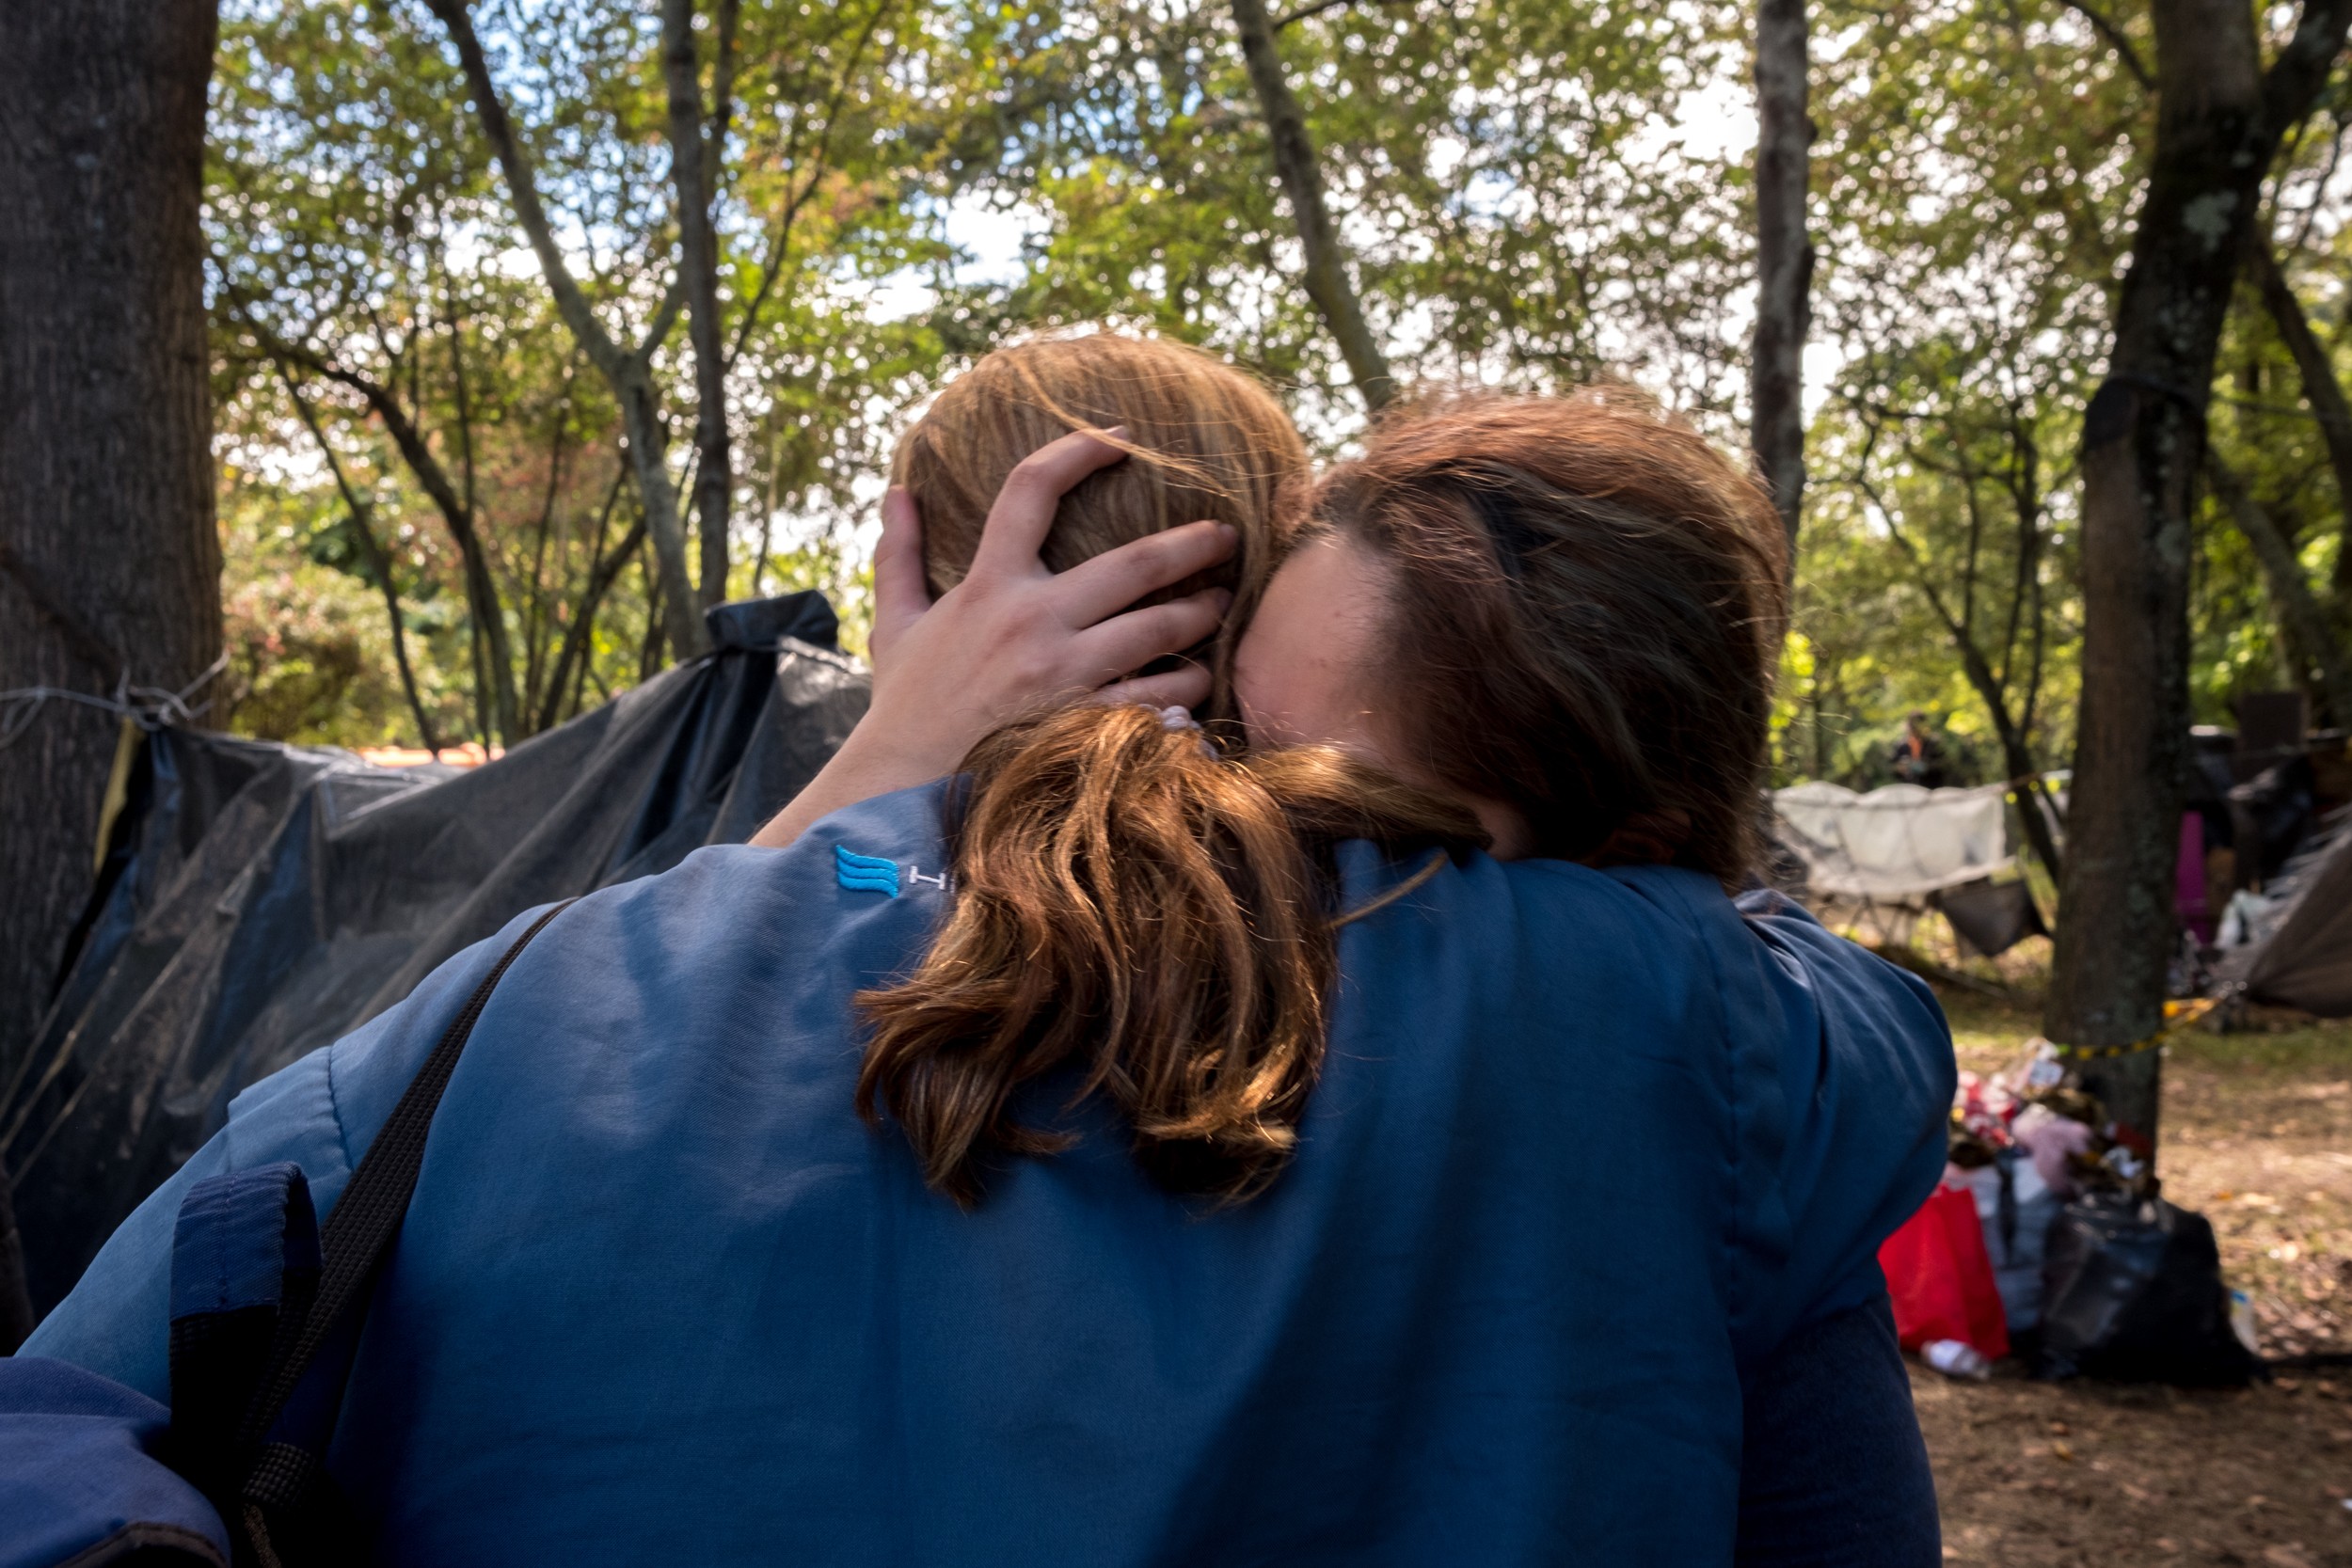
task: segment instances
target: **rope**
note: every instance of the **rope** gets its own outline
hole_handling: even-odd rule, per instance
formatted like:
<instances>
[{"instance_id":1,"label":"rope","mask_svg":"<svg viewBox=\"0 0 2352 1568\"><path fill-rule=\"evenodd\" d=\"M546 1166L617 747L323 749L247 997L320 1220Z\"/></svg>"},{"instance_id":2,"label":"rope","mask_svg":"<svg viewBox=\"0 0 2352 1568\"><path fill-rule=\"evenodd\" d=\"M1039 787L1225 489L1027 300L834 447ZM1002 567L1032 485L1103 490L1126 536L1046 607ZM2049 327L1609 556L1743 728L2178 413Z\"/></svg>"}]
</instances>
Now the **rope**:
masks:
<instances>
[{"instance_id":1,"label":"rope","mask_svg":"<svg viewBox=\"0 0 2352 1568\"><path fill-rule=\"evenodd\" d=\"M192 723L211 707L213 699L190 705L196 693L228 669L230 655L225 649L213 664L179 690L130 684L127 671L121 676L112 696L45 685L0 690L0 749L6 749L24 735L45 704L56 702L77 705L128 719L151 731L175 723Z\"/></svg>"},{"instance_id":2,"label":"rope","mask_svg":"<svg viewBox=\"0 0 2352 1568\"><path fill-rule=\"evenodd\" d=\"M2062 1055L2077 1060L2108 1059L2135 1054L2158 1047L2171 1035L2188 1027L2204 1018L2228 997L2226 992L2196 999L2179 1005L2158 1030L2143 1039L2125 1044L2101 1047L2061 1045L2058 1048ZM2167 1004L2169 1013L2175 1005Z\"/></svg>"}]
</instances>

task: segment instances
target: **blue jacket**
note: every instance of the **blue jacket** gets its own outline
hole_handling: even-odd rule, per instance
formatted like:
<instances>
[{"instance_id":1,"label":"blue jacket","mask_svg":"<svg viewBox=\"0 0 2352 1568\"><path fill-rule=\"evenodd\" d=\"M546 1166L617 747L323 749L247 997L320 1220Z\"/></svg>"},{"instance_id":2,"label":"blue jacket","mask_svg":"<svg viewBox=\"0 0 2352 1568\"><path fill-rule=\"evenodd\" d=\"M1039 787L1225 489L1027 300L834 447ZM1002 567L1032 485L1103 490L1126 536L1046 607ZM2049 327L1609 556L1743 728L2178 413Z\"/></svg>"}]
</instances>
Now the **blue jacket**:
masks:
<instances>
[{"instance_id":1,"label":"blue jacket","mask_svg":"<svg viewBox=\"0 0 2352 1568\"><path fill-rule=\"evenodd\" d=\"M1947 1031L1926 988L1786 908L1743 911L1699 874L1469 858L1343 933L1329 1053L1293 1164L1263 1197L1222 1212L1166 1195L1139 1172L1098 1107L1035 1106L1083 1134L1071 1153L1010 1165L972 1214L925 1190L904 1142L850 1114L859 1044L849 999L919 958L945 902L938 786L850 807L785 851L709 847L668 874L600 892L563 913L501 982L442 1102L407 1223L371 1311L331 1462L391 1563L820 1560L838 1563L1693 1562L1729 1560L1740 1490L1742 1372L1802 1326L1878 1295L1875 1247L1935 1182L1953 1072ZM26 1346L164 1399L172 1226L182 1193L199 1178L290 1159L326 1212L419 1062L528 917L437 970L404 1005L240 1096L225 1131L138 1211ZM1342 851L1351 904L1405 874L1358 844ZM843 862L836 849L892 863L889 877Z\"/></svg>"}]
</instances>

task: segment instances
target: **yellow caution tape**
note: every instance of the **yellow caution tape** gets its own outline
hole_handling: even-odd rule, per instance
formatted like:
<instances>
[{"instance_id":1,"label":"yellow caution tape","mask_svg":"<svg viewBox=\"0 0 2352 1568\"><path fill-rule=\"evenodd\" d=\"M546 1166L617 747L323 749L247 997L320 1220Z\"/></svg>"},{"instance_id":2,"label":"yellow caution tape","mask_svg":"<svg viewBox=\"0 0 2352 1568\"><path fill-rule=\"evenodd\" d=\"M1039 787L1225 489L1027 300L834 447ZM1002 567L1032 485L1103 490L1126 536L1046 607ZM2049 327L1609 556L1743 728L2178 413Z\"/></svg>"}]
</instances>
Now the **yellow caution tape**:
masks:
<instances>
[{"instance_id":1,"label":"yellow caution tape","mask_svg":"<svg viewBox=\"0 0 2352 1568\"><path fill-rule=\"evenodd\" d=\"M2078 1059L2105 1059L2133 1054L2157 1047L2170 1035L2192 1025L2209 1014L2225 998L2217 995L2182 1001L2167 1001L2164 1005L2165 1023L2159 1030L2143 1039L2126 1044L2100 1047L2059 1045L2061 1055Z\"/></svg>"}]
</instances>

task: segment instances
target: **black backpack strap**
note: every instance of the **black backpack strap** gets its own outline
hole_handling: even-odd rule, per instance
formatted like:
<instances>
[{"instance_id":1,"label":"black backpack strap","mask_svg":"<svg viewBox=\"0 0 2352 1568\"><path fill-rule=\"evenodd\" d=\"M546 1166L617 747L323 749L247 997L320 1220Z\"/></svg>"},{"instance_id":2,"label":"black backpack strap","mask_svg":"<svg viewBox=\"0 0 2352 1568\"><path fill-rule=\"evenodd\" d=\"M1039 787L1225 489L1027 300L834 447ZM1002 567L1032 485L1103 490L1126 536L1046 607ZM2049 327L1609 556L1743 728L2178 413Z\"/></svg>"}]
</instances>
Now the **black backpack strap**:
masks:
<instances>
[{"instance_id":1,"label":"black backpack strap","mask_svg":"<svg viewBox=\"0 0 2352 1568\"><path fill-rule=\"evenodd\" d=\"M273 1354L308 1312L315 1297L321 1260L320 1237L306 1179L297 1164L279 1162L215 1176L189 1187L175 1221L169 1335L170 1449L176 1467L217 1504L232 1497L243 1479L243 1430L250 1403L269 1369Z\"/></svg>"},{"instance_id":2,"label":"black backpack strap","mask_svg":"<svg viewBox=\"0 0 2352 1568\"><path fill-rule=\"evenodd\" d=\"M243 1516L228 1518L233 1533L246 1533L262 1562L294 1562L310 1555L306 1546L325 1547L347 1524L326 1481L324 1465L369 1294L400 1230L421 1168L430 1125L472 1029L503 974L532 940L572 901L566 900L545 912L520 935L480 984L425 1060L366 1152L326 1224L316 1292L306 1313L286 1316L244 1420L239 1449L249 1457L236 1499Z\"/></svg>"}]
</instances>

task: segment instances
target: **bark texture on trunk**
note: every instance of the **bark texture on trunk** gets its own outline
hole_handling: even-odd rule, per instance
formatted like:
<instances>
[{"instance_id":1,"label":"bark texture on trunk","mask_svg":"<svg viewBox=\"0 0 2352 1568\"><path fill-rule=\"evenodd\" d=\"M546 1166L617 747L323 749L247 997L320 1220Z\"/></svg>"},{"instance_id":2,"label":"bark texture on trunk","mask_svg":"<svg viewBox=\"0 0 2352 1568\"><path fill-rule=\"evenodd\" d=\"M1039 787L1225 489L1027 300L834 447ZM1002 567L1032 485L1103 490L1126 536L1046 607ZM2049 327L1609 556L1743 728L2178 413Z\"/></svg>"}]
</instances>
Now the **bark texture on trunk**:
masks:
<instances>
[{"instance_id":1,"label":"bark texture on trunk","mask_svg":"<svg viewBox=\"0 0 2352 1568\"><path fill-rule=\"evenodd\" d=\"M711 606L724 598L733 472L725 397L726 358L719 301L717 242L711 215L716 172L715 141L707 141L698 51L693 31L694 0L663 0L662 25L672 178L680 234L680 265L695 372L697 402L695 501L699 537L699 603ZM723 136L727 106L730 39L723 26L719 45L717 108L713 136Z\"/></svg>"},{"instance_id":2,"label":"bark texture on trunk","mask_svg":"<svg viewBox=\"0 0 2352 1568\"><path fill-rule=\"evenodd\" d=\"M108 696L122 683L178 691L211 669L222 646L199 214L206 97L217 26L215 0L0 0L0 690L44 687ZM24 729L0 753L0 1079L12 1068L44 1008L67 935L91 891L94 840L119 726L109 712L53 699L18 715ZM19 1323L0 1259L0 1351L13 1347ZM0 1215L0 1253L14 1230Z\"/></svg>"},{"instance_id":3,"label":"bark texture on trunk","mask_svg":"<svg viewBox=\"0 0 2352 1568\"><path fill-rule=\"evenodd\" d=\"M1359 296L1348 273L1345 253L1331 216L1316 154L1300 104L1289 86L1275 41L1275 29L1263 0L1232 0L1232 9L1250 80L1268 131L1278 178L1292 207L1306 261L1304 286L1340 349L1357 388L1370 410L1376 412L1395 398L1397 387L1385 356L1362 313Z\"/></svg>"},{"instance_id":4,"label":"bark texture on trunk","mask_svg":"<svg viewBox=\"0 0 2352 1568\"><path fill-rule=\"evenodd\" d=\"M2061 1044L2107 1048L2149 1040L2159 1028L2167 963L2177 939L2172 890L2185 759L2191 506L2205 455L2205 404L2220 333L2266 172L2284 131L2307 112L2344 40L2352 0L2310 0L2288 44L2265 74L2251 10L2237 0L2155 0L2157 126L2147 192L2119 301L2108 375L2085 413L2082 548L2085 614L2080 714L2059 924L2043 1030ZM2083 1078L2133 1139L2155 1146L2160 1053L2146 1050L2083 1061Z\"/></svg>"},{"instance_id":5,"label":"bark texture on trunk","mask_svg":"<svg viewBox=\"0 0 2352 1568\"><path fill-rule=\"evenodd\" d=\"M1805 482L1802 360L1810 323L1809 293L1816 256L1806 230L1809 148L1814 130L1808 115L1808 41L1805 0L1760 0L1757 15L1755 72L1759 114L1756 181L1759 292L1751 363L1752 445L1794 550Z\"/></svg>"}]
</instances>

